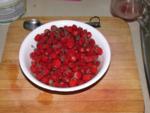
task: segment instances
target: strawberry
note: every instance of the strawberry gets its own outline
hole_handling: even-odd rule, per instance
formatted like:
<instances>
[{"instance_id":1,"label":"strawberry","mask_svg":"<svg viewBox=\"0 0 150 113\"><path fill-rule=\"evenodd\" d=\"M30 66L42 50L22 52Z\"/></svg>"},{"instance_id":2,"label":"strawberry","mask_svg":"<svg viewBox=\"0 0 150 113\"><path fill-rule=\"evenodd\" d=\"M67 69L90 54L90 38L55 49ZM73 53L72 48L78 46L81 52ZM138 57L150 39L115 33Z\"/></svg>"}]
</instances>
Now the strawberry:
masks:
<instances>
[{"instance_id":1,"label":"strawberry","mask_svg":"<svg viewBox=\"0 0 150 113\"><path fill-rule=\"evenodd\" d=\"M60 85L58 81L55 81L53 84L54 87L59 87Z\"/></svg>"},{"instance_id":2,"label":"strawberry","mask_svg":"<svg viewBox=\"0 0 150 113\"><path fill-rule=\"evenodd\" d=\"M58 55L54 52L50 54L50 57L53 59L55 59L57 56Z\"/></svg>"},{"instance_id":3,"label":"strawberry","mask_svg":"<svg viewBox=\"0 0 150 113\"><path fill-rule=\"evenodd\" d=\"M53 67L58 68L61 66L61 62L60 59L54 59L52 63Z\"/></svg>"},{"instance_id":4,"label":"strawberry","mask_svg":"<svg viewBox=\"0 0 150 113\"><path fill-rule=\"evenodd\" d=\"M69 38L66 43L66 45L68 48L72 48L73 47L75 43L74 44L74 39L73 38Z\"/></svg>"},{"instance_id":5,"label":"strawberry","mask_svg":"<svg viewBox=\"0 0 150 113\"><path fill-rule=\"evenodd\" d=\"M82 76L81 72L77 71L75 72L74 73L74 78L79 79L83 78L82 77Z\"/></svg>"},{"instance_id":6,"label":"strawberry","mask_svg":"<svg viewBox=\"0 0 150 113\"><path fill-rule=\"evenodd\" d=\"M58 26L52 25L51 27L51 31L57 31L58 28L56 27Z\"/></svg>"},{"instance_id":7,"label":"strawberry","mask_svg":"<svg viewBox=\"0 0 150 113\"><path fill-rule=\"evenodd\" d=\"M43 75L39 73L37 75L36 73L36 77L39 81L40 80L43 78Z\"/></svg>"},{"instance_id":8,"label":"strawberry","mask_svg":"<svg viewBox=\"0 0 150 113\"><path fill-rule=\"evenodd\" d=\"M37 34L34 39L36 40L34 41L40 41L41 37L41 35L39 34Z\"/></svg>"},{"instance_id":9,"label":"strawberry","mask_svg":"<svg viewBox=\"0 0 150 113\"><path fill-rule=\"evenodd\" d=\"M97 66L93 66L91 67L91 71L94 75L95 74L98 72Z\"/></svg>"},{"instance_id":10,"label":"strawberry","mask_svg":"<svg viewBox=\"0 0 150 113\"><path fill-rule=\"evenodd\" d=\"M44 84L49 84L49 78L47 77L43 77L41 80L41 82L46 83Z\"/></svg>"},{"instance_id":11,"label":"strawberry","mask_svg":"<svg viewBox=\"0 0 150 113\"><path fill-rule=\"evenodd\" d=\"M48 56L43 56L41 60L44 62L48 62L49 60Z\"/></svg>"},{"instance_id":12,"label":"strawberry","mask_svg":"<svg viewBox=\"0 0 150 113\"><path fill-rule=\"evenodd\" d=\"M78 83L79 82L75 79L71 79L69 83L69 86L72 87L77 85Z\"/></svg>"},{"instance_id":13,"label":"strawberry","mask_svg":"<svg viewBox=\"0 0 150 113\"><path fill-rule=\"evenodd\" d=\"M97 46L96 46L95 50L98 55L102 55L103 51L102 48L101 48Z\"/></svg>"},{"instance_id":14,"label":"strawberry","mask_svg":"<svg viewBox=\"0 0 150 113\"><path fill-rule=\"evenodd\" d=\"M91 32L87 32L87 37L89 38L93 37L92 36Z\"/></svg>"},{"instance_id":15,"label":"strawberry","mask_svg":"<svg viewBox=\"0 0 150 113\"><path fill-rule=\"evenodd\" d=\"M82 80L86 82L92 79L92 75L91 74L88 74L84 75L82 79L84 79Z\"/></svg>"},{"instance_id":16,"label":"strawberry","mask_svg":"<svg viewBox=\"0 0 150 113\"><path fill-rule=\"evenodd\" d=\"M89 43L92 48L95 44L95 40L94 39L90 39L89 42Z\"/></svg>"}]
</instances>

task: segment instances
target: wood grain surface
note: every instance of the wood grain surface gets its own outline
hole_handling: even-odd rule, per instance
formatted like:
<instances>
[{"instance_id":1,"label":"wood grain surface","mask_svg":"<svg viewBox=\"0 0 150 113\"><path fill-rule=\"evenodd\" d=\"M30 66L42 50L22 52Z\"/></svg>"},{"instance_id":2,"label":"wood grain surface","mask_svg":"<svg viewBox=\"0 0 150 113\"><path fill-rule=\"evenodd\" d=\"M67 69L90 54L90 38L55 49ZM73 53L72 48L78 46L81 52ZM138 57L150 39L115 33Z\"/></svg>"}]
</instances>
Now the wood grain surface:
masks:
<instances>
[{"instance_id":1,"label":"wood grain surface","mask_svg":"<svg viewBox=\"0 0 150 113\"><path fill-rule=\"evenodd\" d=\"M71 93L58 93L54 92L46 91L37 87L27 80L20 70L19 65L18 58L19 48L23 40L29 32L23 28L23 21L29 19L27 17L12 23L9 28L3 56L2 61L0 65L0 113L144 113L144 104L137 67L135 60L134 49L133 51L131 36L129 28L127 23L119 19L111 17L101 17L101 25L102 27L98 29L105 36L109 43L111 48L112 53L112 57L110 66L107 72L103 78L99 82L93 86L83 91ZM90 17L35 17L39 19L44 23L54 20L68 19L77 20L87 22Z\"/></svg>"}]
</instances>

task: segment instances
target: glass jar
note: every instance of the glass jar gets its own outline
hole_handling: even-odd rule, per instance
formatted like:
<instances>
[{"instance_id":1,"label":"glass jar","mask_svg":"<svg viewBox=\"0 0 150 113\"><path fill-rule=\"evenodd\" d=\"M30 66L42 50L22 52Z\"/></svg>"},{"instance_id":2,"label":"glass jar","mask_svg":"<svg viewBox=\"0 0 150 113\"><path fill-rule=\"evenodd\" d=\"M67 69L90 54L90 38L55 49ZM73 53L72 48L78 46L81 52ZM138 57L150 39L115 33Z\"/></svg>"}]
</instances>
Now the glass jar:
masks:
<instances>
[{"instance_id":1,"label":"glass jar","mask_svg":"<svg viewBox=\"0 0 150 113\"><path fill-rule=\"evenodd\" d=\"M128 21L132 21L137 19L138 17L142 15L143 11L143 5L142 0L111 0L111 11L112 15L116 16Z\"/></svg>"},{"instance_id":2,"label":"glass jar","mask_svg":"<svg viewBox=\"0 0 150 113\"><path fill-rule=\"evenodd\" d=\"M26 0L0 0L0 23L7 23L15 20L22 16L25 12L26 10Z\"/></svg>"}]
</instances>

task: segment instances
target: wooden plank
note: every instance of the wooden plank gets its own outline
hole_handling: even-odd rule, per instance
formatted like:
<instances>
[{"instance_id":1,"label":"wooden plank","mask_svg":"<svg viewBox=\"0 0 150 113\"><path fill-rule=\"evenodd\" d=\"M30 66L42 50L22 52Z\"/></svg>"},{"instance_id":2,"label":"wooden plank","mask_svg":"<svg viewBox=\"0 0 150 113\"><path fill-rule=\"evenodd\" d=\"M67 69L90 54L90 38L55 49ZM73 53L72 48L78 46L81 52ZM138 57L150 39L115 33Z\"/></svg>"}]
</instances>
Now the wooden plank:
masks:
<instances>
[{"instance_id":1,"label":"wooden plank","mask_svg":"<svg viewBox=\"0 0 150 113\"><path fill-rule=\"evenodd\" d=\"M101 17L101 25L102 27L98 29L107 39L111 47L112 54L112 58L110 66L107 72L103 78L99 82L93 86L83 91L78 91L80 92L66 94L62 93L57 93L43 90L35 86L28 81L22 73L19 66L18 57L19 48L22 42L25 37L29 32L23 28L23 21L33 17L27 17L12 23L9 28L7 36L7 39L3 56L2 61L0 65L0 113L46 113L50 112L55 113L144 113L144 104L138 73L137 66L135 60L134 50L133 50L130 31L127 23L117 18L109 17ZM90 17L35 17L44 23L55 20L67 19L76 20L84 22L88 21Z\"/></svg>"}]
</instances>

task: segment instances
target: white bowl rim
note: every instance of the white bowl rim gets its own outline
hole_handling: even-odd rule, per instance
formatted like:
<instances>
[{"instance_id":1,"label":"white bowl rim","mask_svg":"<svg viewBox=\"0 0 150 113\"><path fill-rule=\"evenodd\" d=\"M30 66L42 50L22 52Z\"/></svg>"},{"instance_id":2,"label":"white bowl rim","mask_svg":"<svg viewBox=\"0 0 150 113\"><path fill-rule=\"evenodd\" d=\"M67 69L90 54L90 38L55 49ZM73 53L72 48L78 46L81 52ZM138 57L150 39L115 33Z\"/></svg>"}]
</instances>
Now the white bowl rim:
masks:
<instances>
[{"instance_id":1,"label":"white bowl rim","mask_svg":"<svg viewBox=\"0 0 150 113\"><path fill-rule=\"evenodd\" d=\"M85 23L79 21L71 20L55 20L57 21L52 21L42 25L31 32L29 33L23 41L20 47L19 54L19 60L20 66L22 70L22 71L27 78L32 82L38 86L45 89L53 91L62 92L69 92L81 90L86 88L92 85L98 81L99 79L103 77L109 67L111 60L111 51L110 46L108 42L101 32L89 25ZM42 83L35 78L29 73L22 59L24 57L23 54L23 49L25 49L24 46L24 42L26 42L28 38L36 32L37 32L44 28L44 29L48 28L52 25L55 25L57 23L71 23L76 25L77 24L85 26L95 30L95 32L97 32L103 40L103 41L106 45L107 51L108 49L107 54L107 60L103 68L102 70L101 68L101 74L98 75L100 76L95 76L94 78L87 82L81 85L73 87L65 88L61 88L57 87L49 86L43 83Z\"/></svg>"}]
</instances>

